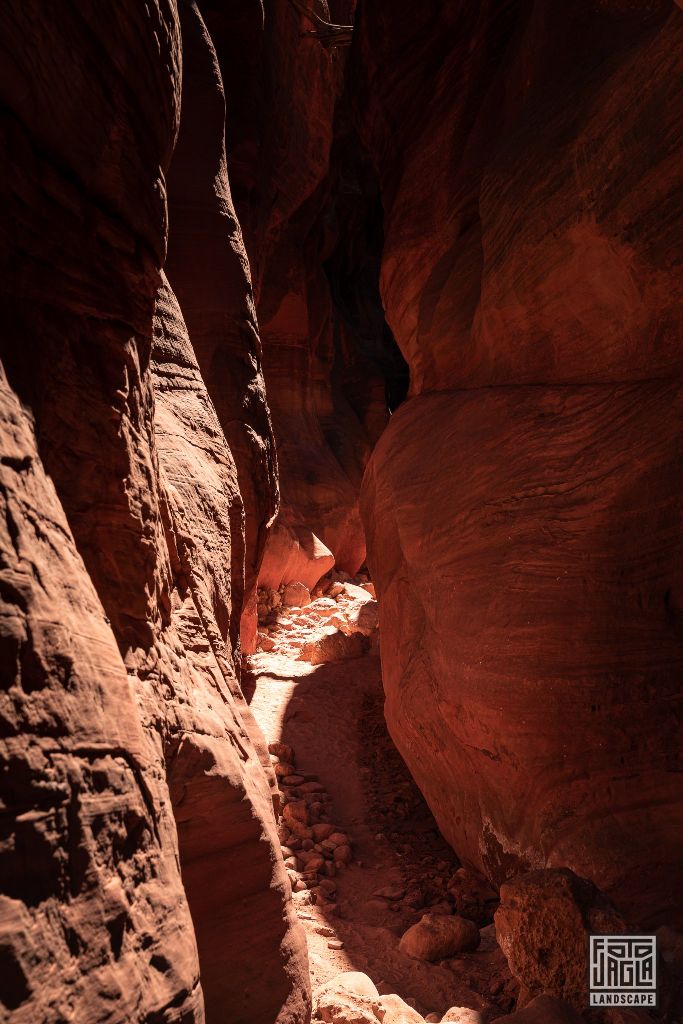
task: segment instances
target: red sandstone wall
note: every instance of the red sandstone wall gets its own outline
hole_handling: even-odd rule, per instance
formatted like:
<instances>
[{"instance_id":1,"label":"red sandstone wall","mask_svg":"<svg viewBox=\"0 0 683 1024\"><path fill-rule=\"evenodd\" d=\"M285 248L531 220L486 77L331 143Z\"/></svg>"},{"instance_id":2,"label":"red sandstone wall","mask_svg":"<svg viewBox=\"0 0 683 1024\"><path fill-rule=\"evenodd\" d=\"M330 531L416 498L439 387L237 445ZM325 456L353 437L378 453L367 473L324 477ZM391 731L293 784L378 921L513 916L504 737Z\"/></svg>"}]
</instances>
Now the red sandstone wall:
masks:
<instances>
[{"instance_id":1,"label":"red sandstone wall","mask_svg":"<svg viewBox=\"0 0 683 1024\"><path fill-rule=\"evenodd\" d=\"M354 67L359 122L380 177L385 218L382 292L387 318L411 369L411 398L395 413L368 466L362 501L371 569L380 597L383 668L390 730L456 851L496 881L525 866L567 864L654 924L679 907L682 823L678 725L681 659L681 357L682 11L668 3L586 2L561 8L553 4L360 5Z\"/></svg>"},{"instance_id":2,"label":"red sandstone wall","mask_svg":"<svg viewBox=\"0 0 683 1024\"><path fill-rule=\"evenodd\" d=\"M252 267L266 378L278 454L282 502L276 530L266 549L261 575L262 585L273 586L295 579L315 582L328 563L314 560L307 551L328 549L339 567L354 573L365 559L365 542L357 506L363 470L372 446L366 425L351 404L345 368L350 364L323 268L338 232L330 196L334 171L331 167L334 121L342 86L347 51L326 48L305 33L314 25L287 0L266 4L262 18L254 5L233 12L214 0L208 0L203 9L214 38L225 81L228 100L228 148L235 198ZM351 3L338 3L332 15L340 22L351 20ZM311 1L307 6L323 15L325 6ZM366 378L380 380L377 370L367 369Z\"/></svg>"},{"instance_id":3,"label":"red sandstone wall","mask_svg":"<svg viewBox=\"0 0 683 1024\"><path fill-rule=\"evenodd\" d=\"M224 173L212 195L197 185L198 220L205 226L191 240L198 265L219 254L233 273L220 313L227 325L245 315L251 347L240 350L247 372L209 317L199 351L220 350L232 389L223 405L219 367L214 366L218 413L207 391L181 312L163 274L168 224L165 180L178 128L183 47L187 42L188 76L212 58L210 44L191 5L184 11L182 40L175 4L21 4L4 5L0 24L3 161L0 185L6 217L2 221L3 400L2 491L7 513L3 544L3 771L2 902L3 935L2 996L13 1021L202 1021L223 1021L304 1022L309 1012L307 960L276 839L267 755L236 681L234 658L244 578L244 499L221 419L241 388L243 417L233 434L247 433L263 459L253 481L274 507L270 425L259 369L246 263ZM206 120L204 146L221 154L221 117Z\"/></svg>"}]
</instances>

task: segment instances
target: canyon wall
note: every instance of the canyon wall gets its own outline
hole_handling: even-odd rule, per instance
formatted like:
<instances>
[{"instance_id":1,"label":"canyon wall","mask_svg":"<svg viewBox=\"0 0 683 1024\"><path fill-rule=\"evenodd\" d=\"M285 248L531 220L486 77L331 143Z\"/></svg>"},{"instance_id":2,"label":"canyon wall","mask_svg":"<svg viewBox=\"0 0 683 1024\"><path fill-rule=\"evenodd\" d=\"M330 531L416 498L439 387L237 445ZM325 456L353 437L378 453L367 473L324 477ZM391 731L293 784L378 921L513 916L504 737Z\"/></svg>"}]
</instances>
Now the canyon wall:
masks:
<instances>
[{"instance_id":1,"label":"canyon wall","mask_svg":"<svg viewBox=\"0 0 683 1024\"><path fill-rule=\"evenodd\" d=\"M236 206L242 223L253 273L269 400L277 442L282 508L267 545L260 574L261 585L272 588L296 579L312 586L331 563L353 574L365 560L365 542L358 509L358 492L372 444L386 419L381 370L363 357L335 308L325 267L342 229L335 204L338 176L332 150L347 50L325 46L309 34L319 24L304 11L342 23L351 22L353 4L345 0L334 5L282 2L228 9L218 0L208 0L203 7L224 74L228 106L227 146ZM359 360L364 368L354 376Z\"/></svg>"},{"instance_id":2,"label":"canyon wall","mask_svg":"<svg viewBox=\"0 0 683 1024\"><path fill-rule=\"evenodd\" d=\"M259 539L277 504L275 471L246 259L230 202L223 152L222 91L213 50L195 4L181 3L182 29L174 2L141 4L8 3L0 16L0 94L2 98L2 379L2 679L1 995L4 1021L220 1021L303 1022L310 1012L307 960L274 830L271 768L236 677L239 617L245 585L253 587ZM188 182L181 149L173 178L177 223L167 215L166 178L180 122L192 118L195 87L212 99L212 117L196 117L197 178ZM177 287L188 296L189 326L198 333L197 351L163 269L169 232ZM201 267L217 261L223 292L211 280L193 305L191 260Z\"/></svg>"},{"instance_id":3,"label":"canyon wall","mask_svg":"<svg viewBox=\"0 0 683 1024\"><path fill-rule=\"evenodd\" d=\"M680 901L683 825L680 773L680 676L682 663L681 316L683 10L664 0L635 5L617 0L589 0L563 7L547 2L379 5L362 0L358 8L351 70L358 122L379 174L385 231L381 287L387 320L410 367L410 398L397 410L371 458L361 495L369 562L380 600L382 659L389 729L456 852L497 882L529 866L567 865L608 892L644 925L670 921Z\"/></svg>"}]
</instances>

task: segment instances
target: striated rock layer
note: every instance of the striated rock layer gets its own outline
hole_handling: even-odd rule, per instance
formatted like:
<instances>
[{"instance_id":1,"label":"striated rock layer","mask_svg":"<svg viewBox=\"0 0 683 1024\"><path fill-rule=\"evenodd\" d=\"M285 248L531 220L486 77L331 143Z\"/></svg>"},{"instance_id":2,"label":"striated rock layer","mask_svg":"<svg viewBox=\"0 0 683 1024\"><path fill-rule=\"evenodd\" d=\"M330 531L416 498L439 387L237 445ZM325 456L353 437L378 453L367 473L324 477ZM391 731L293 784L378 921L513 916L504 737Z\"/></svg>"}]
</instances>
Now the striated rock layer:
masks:
<instances>
[{"instance_id":1,"label":"striated rock layer","mask_svg":"<svg viewBox=\"0 0 683 1024\"><path fill-rule=\"evenodd\" d=\"M253 273L269 400L277 442L282 501L278 522L267 543L260 576L261 585L270 587L300 579L312 587L329 566L323 556L331 554L337 567L354 574L365 560L365 542L357 504L361 479L375 436L386 420L380 372L359 356L334 305L325 266L342 229L332 196L338 175L332 157L335 117L342 85L346 51L324 47L307 33L316 25L304 12L306 7L319 16L327 14L327 4L312 0L296 5L286 0L260 7L227 9L222 0L209 0L201 7L213 35L226 84L228 110L227 145L236 205L243 225ZM353 3L343 0L335 5L334 19L350 22Z\"/></svg>"},{"instance_id":2,"label":"striated rock layer","mask_svg":"<svg viewBox=\"0 0 683 1024\"><path fill-rule=\"evenodd\" d=\"M0 565L2 661L0 792L3 820L0 836L0 1019L18 1024L73 1019L80 1021L203 1021L204 1016L194 935L178 869L174 828L166 786L138 717L133 691L105 613L78 553L55 490L40 461L31 420L1 374L0 381L0 422L2 426Z\"/></svg>"},{"instance_id":3,"label":"striated rock layer","mask_svg":"<svg viewBox=\"0 0 683 1024\"><path fill-rule=\"evenodd\" d=\"M277 841L271 792L264 766L271 772L267 751L236 680L229 641L230 573L224 557L231 540L231 506L239 496L235 466L207 393L173 292L163 283L157 301L152 362L155 397L155 433L165 505L162 512L174 584L170 597L170 618L160 653L160 681L171 688L163 727L168 778L177 826L182 875L195 927L208 1021L251 1021L255 1016L263 1020L301 1021L306 1017L308 980L305 945L294 916L284 865L274 852ZM157 700L148 707L151 715L157 715Z\"/></svg>"},{"instance_id":4,"label":"striated rock layer","mask_svg":"<svg viewBox=\"0 0 683 1024\"><path fill-rule=\"evenodd\" d=\"M6 511L3 549L2 704L2 998L10 1021L200 1022L219 1021L304 1022L310 1005L306 952L291 910L289 887L275 838L271 778L265 749L237 684L234 657L244 580L244 506L233 456L211 400L175 297L163 275L167 226L165 178L178 127L183 46L175 3L59 6L11 2L2 10L0 88L4 153L0 190L6 214L2 221L3 403L2 488ZM270 432L251 319L250 373L232 379L256 450L268 454ZM224 309L226 323L249 310L248 277L223 177L216 187L228 225L226 261L239 264ZM189 4L188 74L193 74L197 37L209 62L211 48ZM220 245L209 229L193 241L198 262ZM223 128L220 117L203 125L220 154ZM254 486L273 487L273 467L266 457ZM261 523L261 506L246 511Z\"/></svg>"},{"instance_id":5,"label":"striated rock layer","mask_svg":"<svg viewBox=\"0 0 683 1024\"><path fill-rule=\"evenodd\" d=\"M235 618L232 635L235 643L239 632L239 616L243 605L248 609L242 625L248 649L255 633L255 602L256 580L267 533L279 505L273 436L261 367L261 349L252 294L249 266L231 196L225 153L225 102L221 74L214 48L196 4L183 0L179 5L183 37L182 119L168 177L170 229L166 271L182 307L202 373L237 466L240 492L247 512L245 546L233 542L232 571ZM237 509L234 533L240 536L244 529ZM234 591L245 574L244 593Z\"/></svg>"},{"instance_id":6,"label":"striated rock layer","mask_svg":"<svg viewBox=\"0 0 683 1024\"><path fill-rule=\"evenodd\" d=\"M541 0L531 4L359 5L353 71L359 124L379 172L385 219L382 289L387 319L410 366L412 396L395 414L370 460L362 500L371 568L380 600L382 656L389 728L454 849L497 883L523 868L567 864L649 925L680 915L683 809L680 781L681 552L681 240L683 11L669 3L588 2L561 8Z\"/></svg>"}]
</instances>

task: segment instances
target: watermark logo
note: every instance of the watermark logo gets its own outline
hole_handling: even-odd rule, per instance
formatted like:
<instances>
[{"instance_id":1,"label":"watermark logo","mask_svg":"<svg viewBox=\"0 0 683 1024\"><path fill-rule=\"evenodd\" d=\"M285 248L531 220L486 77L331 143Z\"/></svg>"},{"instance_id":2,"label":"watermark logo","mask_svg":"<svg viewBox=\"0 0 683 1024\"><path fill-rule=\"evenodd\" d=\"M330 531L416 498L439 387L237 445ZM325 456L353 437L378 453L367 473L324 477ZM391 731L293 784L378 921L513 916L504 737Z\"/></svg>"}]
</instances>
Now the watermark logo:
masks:
<instances>
[{"instance_id":1,"label":"watermark logo","mask_svg":"<svg viewBox=\"0 0 683 1024\"><path fill-rule=\"evenodd\" d=\"M589 953L589 1003L591 1007L627 1006L656 1007L657 1003L656 935L591 935Z\"/></svg>"}]
</instances>

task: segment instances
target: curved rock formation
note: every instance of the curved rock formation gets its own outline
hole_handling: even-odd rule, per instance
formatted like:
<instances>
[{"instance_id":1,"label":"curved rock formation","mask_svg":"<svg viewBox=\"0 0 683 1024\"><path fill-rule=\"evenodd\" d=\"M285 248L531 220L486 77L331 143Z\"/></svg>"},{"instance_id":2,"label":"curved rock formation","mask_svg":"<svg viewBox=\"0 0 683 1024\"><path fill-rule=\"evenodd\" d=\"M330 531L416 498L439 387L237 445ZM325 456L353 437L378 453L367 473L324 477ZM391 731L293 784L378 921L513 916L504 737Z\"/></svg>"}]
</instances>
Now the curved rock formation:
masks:
<instances>
[{"instance_id":1,"label":"curved rock formation","mask_svg":"<svg viewBox=\"0 0 683 1024\"><path fill-rule=\"evenodd\" d=\"M275 855L277 841L271 796L264 765L274 781L267 751L236 681L229 635L232 574L223 554L231 549L232 506L240 500L235 465L199 370L180 311L170 288L163 283L157 302L152 362L155 394L154 422L164 506L162 512L174 584L170 596L170 622L159 655L160 682L171 688L165 704L164 751L177 828L182 875L196 932L208 1022L224 1020L227 1012L231 1021L304 1021L308 1010L308 976L306 951L290 900L289 885L281 858Z\"/></svg>"},{"instance_id":2,"label":"curved rock formation","mask_svg":"<svg viewBox=\"0 0 683 1024\"><path fill-rule=\"evenodd\" d=\"M233 1020L302 1024L310 1010L306 952L289 903L289 886L278 850L266 753L236 681L237 626L243 591L244 521L237 471L173 293L163 277L167 224L165 178L178 126L183 42L174 4L56 5L11 2L2 12L2 129L5 154L0 186L7 213L2 238L3 360L11 390L3 435L10 513L6 535L9 610L2 664L9 695L2 746L12 769L3 792L3 924L11 1020L197 1021ZM232 374L233 402L243 411L255 450L268 453L270 432L251 318L248 374ZM220 180L214 197L230 230L222 234L226 264L239 268L221 313L227 323L249 312L248 273L230 213L226 179ZM198 265L222 250L212 224L192 242ZM222 124L219 118L206 122L207 147L221 153ZM264 493L273 482L273 465L264 456L266 470L253 478ZM215 315L201 339L203 350L215 343ZM183 25L191 77L195 38ZM55 486L42 477L41 461Z\"/></svg>"},{"instance_id":3,"label":"curved rock formation","mask_svg":"<svg viewBox=\"0 0 683 1024\"><path fill-rule=\"evenodd\" d=\"M357 356L334 307L324 264L341 230L329 195L336 170L331 165L334 123L345 61L343 51L326 49L305 33L313 24L299 8L319 9L311 0L298 6L287 2L269 5L261 19L255 3L251 9L228 10L217 0L209 0L202 8L214 38L226 85L228 108L228 150L236 201L253 270L265 372L277 444L282 497L277 533L267 547L261 583L270 586L305 578L294 572L302 568L311 587L326 569L321 561L302 556L301 534L310 538L303 547L327 547L339 568L354 574L365 559L365 543L358 508L358 494L364 466L386 413L372 381L381 388L381 374L366 361L360 382L353 378ZM352 5L345 0L334 14L341 21L350 21Z\"/></svg>"},{"instance_id":4,"label":"curved rock formation","mask_svg":"<svg viewBox=\"0 0 683 1024\"><path fill-rule=\"evenodd\" d=\"M378 169L385 215L382 292L389 323L410 366L411 397L394 416L369 462L362 499L372 573L380 599L383 668L390 730L456 852L498 882L526 866L567 865L594 882L647 924L670 919L680 905L683 822L678 739L681 657L681 281L680 138L683 11L657 0L643 5L587 2L560 10L552 4L360 5L354 68L359 122Z\"/></svg>"},{"instance_id":5,"label":"curved rock formation","mask_svg":"<svg viewBox=\"0 0 683 1024\"><path fill-rule=\"evenodd\" d=\"M238 639L240 611L244 603L247 610L243 626L248 650L255 634L255 596L257 575L269 526L277 513L278 493L274 446L261 366L261 349L251 289L250 270L230 192L225 152L225 102L221 75L213 45L196 4L188 0L181 0L179 7L183 41L182 119L168 178L170 228L166 270L181 305L197 359L236 464L246 516L245 527L236 519L234 534L239 537L246 526L246 549L234 542L232 556L233 604L237 621L233 627L233 643ZM236 589L246 566L244 602Z\"/></svg>"},{"instance_id":6,"label":"curved rock formation","mask_svg":"<svg viewBox=\"0 0 683 1024\"><path fill-rule=\"evenodd\" d=\"M138 719L135 698L106 616L78 553L56 492L40 461L30 418L9 387L3 372L0 381L2 439L0 562L2 661L0 784L3 820L0 836L0 1004L0 1018L22 1024L68 1020L125 1022L144 1019L200 1021L204 1019L196 946L177 864L175 837L167 790Z\"/></svg>"}]
</instances>

